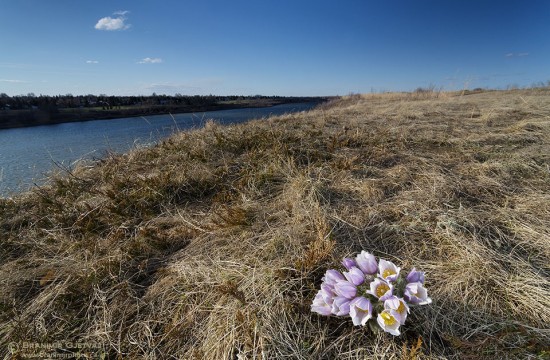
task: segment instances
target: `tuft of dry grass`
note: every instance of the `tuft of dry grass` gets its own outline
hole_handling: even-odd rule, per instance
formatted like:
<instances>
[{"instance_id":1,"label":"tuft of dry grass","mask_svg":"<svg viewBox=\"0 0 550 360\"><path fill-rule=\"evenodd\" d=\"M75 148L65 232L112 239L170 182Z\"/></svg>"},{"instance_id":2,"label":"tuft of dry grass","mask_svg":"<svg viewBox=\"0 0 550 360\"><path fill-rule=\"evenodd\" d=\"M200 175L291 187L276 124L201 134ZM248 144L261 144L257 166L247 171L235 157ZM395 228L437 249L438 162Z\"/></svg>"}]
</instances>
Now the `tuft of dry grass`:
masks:
<instances>
[{"instance_id":1,"label":"tuft of dry grass","mask_svg":"<svg viewBox=\"0 0 550 360\"><path fill-rule=\"evenodd\" d=\"M277 358L310 359L461 359L544 358L550 343L550 89L497 92L445 93L432 91L347 96L308 112L224 127L210 121L204 129L180 133L151 148L109 157L92 166L78 168L67 176L52 175L51 184L0 202L0 357L10 356L7 344L67 342L100 344L107 357L180 359ZM434 301L432 305L414 309L399 338L353 326L349 319L317 316L309 308L325 270L339 266L340 259L365 249L409 268L414 266L427 272L427 286Z\"/></svg>"}]
</instances>

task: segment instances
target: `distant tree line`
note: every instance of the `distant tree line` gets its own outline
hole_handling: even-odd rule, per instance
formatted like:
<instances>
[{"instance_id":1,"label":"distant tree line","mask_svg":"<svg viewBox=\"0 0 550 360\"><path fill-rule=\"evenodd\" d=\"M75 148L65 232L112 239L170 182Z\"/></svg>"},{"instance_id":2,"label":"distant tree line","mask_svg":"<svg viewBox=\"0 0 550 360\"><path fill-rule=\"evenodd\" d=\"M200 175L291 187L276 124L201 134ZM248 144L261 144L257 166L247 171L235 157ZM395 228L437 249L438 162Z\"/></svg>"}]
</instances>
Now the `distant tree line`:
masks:
<instances>
[{"instance_id":1,"label":"distant tree line","mask_svg":"<svg viewBox=\"0 0 550 360\"><path fill-rule=\"evenodd\" d=\"M46 125L75 121L94 120L173 113L208 111L249 107L263 107L286 103L307 102L321 102L327 99L316 97L298 97L264 96L260 95L250 96L183 95L177 94L173 96L153 94L149 96L111 96L102 94L98 95L74 95L70 94L53 96L29 94L25 95L9 96L4 93L0 93L0 129L29 126Z\"/></svg>"},{"instance_id":2,"label":"distant tree line","mask_svg":"<svg viewBox=\"0 0 550 360\"><path fill-rule=\"evenodd\" d=\"M9 96L4 93L0 93L0 110L10 110L39 109L46 110L80 108L100 108L107 110L130 106L154 106L158 105L202 107L230 101L249 101L263 99L275 100L277 102L290 102L302 100L305 98L293 98L278 96L261 96L263 95L247 96L186 95L178 94L173 96L153 94L149 96L111 96L103 94L97 95L72 95L72 94L49 96L50 95L35 95L33 92L26 95Z\"/></svg>"}]
</instances>

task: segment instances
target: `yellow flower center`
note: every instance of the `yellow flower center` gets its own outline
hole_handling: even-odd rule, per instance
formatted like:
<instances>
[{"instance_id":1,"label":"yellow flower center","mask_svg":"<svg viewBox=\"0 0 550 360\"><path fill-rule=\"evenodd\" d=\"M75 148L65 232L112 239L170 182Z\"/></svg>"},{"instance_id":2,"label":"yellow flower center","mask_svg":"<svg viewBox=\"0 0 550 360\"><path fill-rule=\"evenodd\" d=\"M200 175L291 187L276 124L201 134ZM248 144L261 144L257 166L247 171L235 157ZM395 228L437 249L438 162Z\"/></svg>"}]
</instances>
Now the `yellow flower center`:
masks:
<instances>
[{"instance_id":1,"label":"yellow flower center","mask_svg":"<svg viewBox=\"0 0 550 360\"><path fill-rule=\"evenodd\" d=\"M399 304L397 311L397 312L402 313L405 311L405 307L402 301L400 301Z\"/></svg>"},{"instance_id":2,"label":"yellow flower center","mask_svg":"<svg viewBox=\"0 0 550 360\"><path fill-rule=\"evenodd\" d=\"M382 274L382 276L385 280L388 276L394 275L397 273L391 269L385 269Z\"/></svg>"},{"instance_id":3,"label":"yellow flower center","mask_svg":"<svg viewBox=\"0 0 550 360\"><path fill-rule=\"evenodd\" d=\"M390 290L389 286L385 284L381 283L376 289L376 293L377 297L382 297L386 292Z\"/></svg>"},{"instance_id":4,"label":"yellow flower center","mask_svg":"<svg viewBox=\"0 0 550 360\"><path fill-rule=\"evenodd\" d=\"M381 316L385 324L390 326L394 324L395 324L396 320L390 313L386 312L382 312L380 316Z\"/></svg>"}]
</instances>

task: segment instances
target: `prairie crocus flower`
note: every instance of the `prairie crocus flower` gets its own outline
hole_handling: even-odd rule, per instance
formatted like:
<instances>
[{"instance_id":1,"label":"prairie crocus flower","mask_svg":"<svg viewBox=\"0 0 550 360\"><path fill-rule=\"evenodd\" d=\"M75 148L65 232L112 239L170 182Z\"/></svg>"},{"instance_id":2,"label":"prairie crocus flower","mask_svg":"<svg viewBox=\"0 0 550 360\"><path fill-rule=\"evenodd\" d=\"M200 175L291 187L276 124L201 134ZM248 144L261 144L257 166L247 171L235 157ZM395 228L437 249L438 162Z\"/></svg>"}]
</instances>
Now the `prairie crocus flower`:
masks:
<instances>
[{"instance_id":1,"label":"prairie crocus flower","mask_svg":"<svg viewBox=\"0 0 550 360\"><path fill-rule=\"evenodd\" d=\"M350 302L350 309L349 314L351 317L354 325L359 326L359 325L364 326L371 317L372 319L373 309L371 302L367 299L363 297L357 297Z\"/></svg>"},{"instance_id":2,"label":"prairie crocus flower","mask_svg":"<svg viewBox=\"0 0 550 360\"><path fill-rule=\"evenodd\" d=\"M425 280L425 272L417 271L414 267L409 273L406 278L407 283L411 283L418 282L423 284Z\"/></svg>"},{"instance_id":3,"label":"prairie crocus flower","mask_svg":"<svg viewBox=\"0 0 550 360\"><path fill-rule=\"evenodd\" d=\"M347 270L351 270L351 268L356 267L357 267L357 265L356 261L350 258L343 258L342 263L342 264Z\"/></svg>"},{"instance_id":4,"label":"prairie crocus flower","mask_svg":"<svg viewBox=\"0 0 550 360\"><path fill-rule=\"evenodd\" d=\"M404 294L405 299L410 303L414 305L424 305L429 304L433 301L427 295L427 291L424 287L422 283L418 282L413 282L415 283L410 283L406 285L405 289Z\"/></svg>"},{"instance_id":5,"label":"prairie crocus flower","mask_svg":"<svg viewBox=\"0 0 550 360\"><path fill-rule=\"evenodd\" d=\"M321 288L317 293L311 305L311 311L323 315L350 316L355 326L364 326L368 324L374 330L379 328L395 336L401 335L400 326L404 325L412 306L432 303L424 286L425 273L414 268L408 273L400 274L401 268L390 261L382 259L377 260L374 255L363 250L355 258L343 258L342 263L345 269L341 272L333 269L327 270L322 279Z\"/></svg>"},{"instance_id":6,"label":"prairie crocus flower","mask_svg":"<svg viewBox=\"0 0 550 360\"><path fill-rule=\"evenodd\" d=\"M397 278L399 274L400 270L401 269L391 262L383 259L380 259L379 264L379 277L389 282L390 281L395 281Z\"/></svg>"},{"instance_id":7,"label":"prairie crocus flower","mask_svg":"<svg viewBox=\"0 0 550 360\"><path fill-rule=\"evenodd\" d=\"M334 291L336 294L338 296L346 298L350 300L354 298L356 296L357 290L356 286L352 283L348 281L344 280L341 280L336 283L334 287Z\"/></svg>"},{"instance_id":8,"label":"prairie crocus flower","mask_svg":"<svg viewBox=\"0 0 550 360\"><path fill-rule=\"evenodd\" d=\"M379 299L380 301L384 301L388 298L392 296L393 286L385 281L378 278L375 279L375 280L370 283L370 289L367 293L372 295Z\"/></svg>"},{"instance_id":9,"label":"prairie crocus flower","mask_svg":"<svg viewBox=\"0 0 550 360\"><path fill-rule=\"evenodd\" d=\"M404 299L399 298L395 296L392 296L385 300L384 305L384 309L390 310L394 310L394 317L398 320L400 324L404 324L406 319L409 312L409 308Z\"/></svg>"},{"instance_id":10,"label":"prairie crocus flower","mask_svg":"<svg viewBox=\"0 0 550 360\"><path fill-rule=\"evenodd\" d=\"M327 296L327 295L322 288L315 297L311 306L311 311L323 315L327 316L331 314L332 310L332 306L333 300L332 296Z\"/></svg>"},{"instance_id":11,"label":"prairie crocus flower","mask_svg":"<svg viewBox=\"0 0 550 360\"><path fill-rule=\"evenodd\" d=\"M336 270L331 269L326 271L325 275L322 279L322 281L332 287L336 284L336 282L341 280L345 280L344 276L338 271Z\"/></svg>"},{"instance_id":12,"label":"prairie crocus flower","mask_svg":"<svg viewBox=\"0 0 550 360\"><path fill-rule=\"evenodd\" d=\"M378 315L377 320L379 326L385 331L395 336L400 335L399 326L402 324L397 320L396 316L396 312L393 310L385 309Z\"/></svg>"},{"instance_id":13,"label":"prairie crocus flower","mask_svg":"<svg viewBox=\"0 0 550 360\"><path fill-rule=\"evenodd\" d=\"M360 269L356 267L352 267L348 272L344 272L343 274L347 281L357 286L362 284L363 283L365 279L364 274Z\"/></svg>"},{"instance_id":14,"label":"prairie crocus flower","mask_svg":"<svg viewBox=\"0 0 550 360\"><path fill-rule=\"evenodd\" d=\"M332 304L331 311L332 314L339 316L348 315L350 311L350 302L351 300L345 297L341 296L337 296L334 300Z\"/></svg>"},{"instance_id":15,"label":"prairie crocus flower","mask_svg":"<svg viewBox=\"0 0 550 360\"><path fill-rule=\"evenodd\" d=\"M360 254L358 254L355 260L357 264L358 267L366 274L373 275L374 273L375 275L378 270L378 265L374 256L374 255L371 254L363 250Z\"/></svg>"},{"instance_id":16,"label":"prairie crocus flower","mask_svg":"<svg viewBox=\"0 0 550 360\"><path fill-rule=\"evenodd\" d=\"M334 287L329 285L325 283L322 283L321 286L322 294L328 304L331 304L332 300L336 295L334 291Z\"/></svg>"}]
</instances>

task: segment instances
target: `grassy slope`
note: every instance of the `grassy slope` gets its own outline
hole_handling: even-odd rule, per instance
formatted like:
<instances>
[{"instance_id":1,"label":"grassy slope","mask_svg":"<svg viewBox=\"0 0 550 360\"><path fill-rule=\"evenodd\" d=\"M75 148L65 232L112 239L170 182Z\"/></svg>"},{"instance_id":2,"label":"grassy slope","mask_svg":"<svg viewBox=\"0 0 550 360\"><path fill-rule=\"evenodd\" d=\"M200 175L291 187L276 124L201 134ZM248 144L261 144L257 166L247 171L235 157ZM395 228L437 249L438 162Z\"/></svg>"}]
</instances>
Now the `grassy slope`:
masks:
<instances>
[{"instance_id":1,"label":"grassy slope","mask_svg":"<svg viewBox=\"0 0 550 360\"><path fill-rule=\"evenodd\" d=\"M315 111L228 127L209 124L205 129L177 135L156 147L106 159L95 167L82 167L66 177L53 177L51 185L0 203L0 357L8 354L4 345L12 341L51 342L57 340L90 341L104 344L110 353L136 357L228 359L236 356L274 358L407 358L420 337L422 358L490 358L542 356L550 341L550 109L548 89L454 96L448 93L438 97L391 94L347 97ZM427 285L434 304L414 309L400 338L385 334L374 335L352 325L349 319L320 317L308 309L325 271L363 248L409 269L413 266L427 271Z\"/></svg>"}]
</instances>

